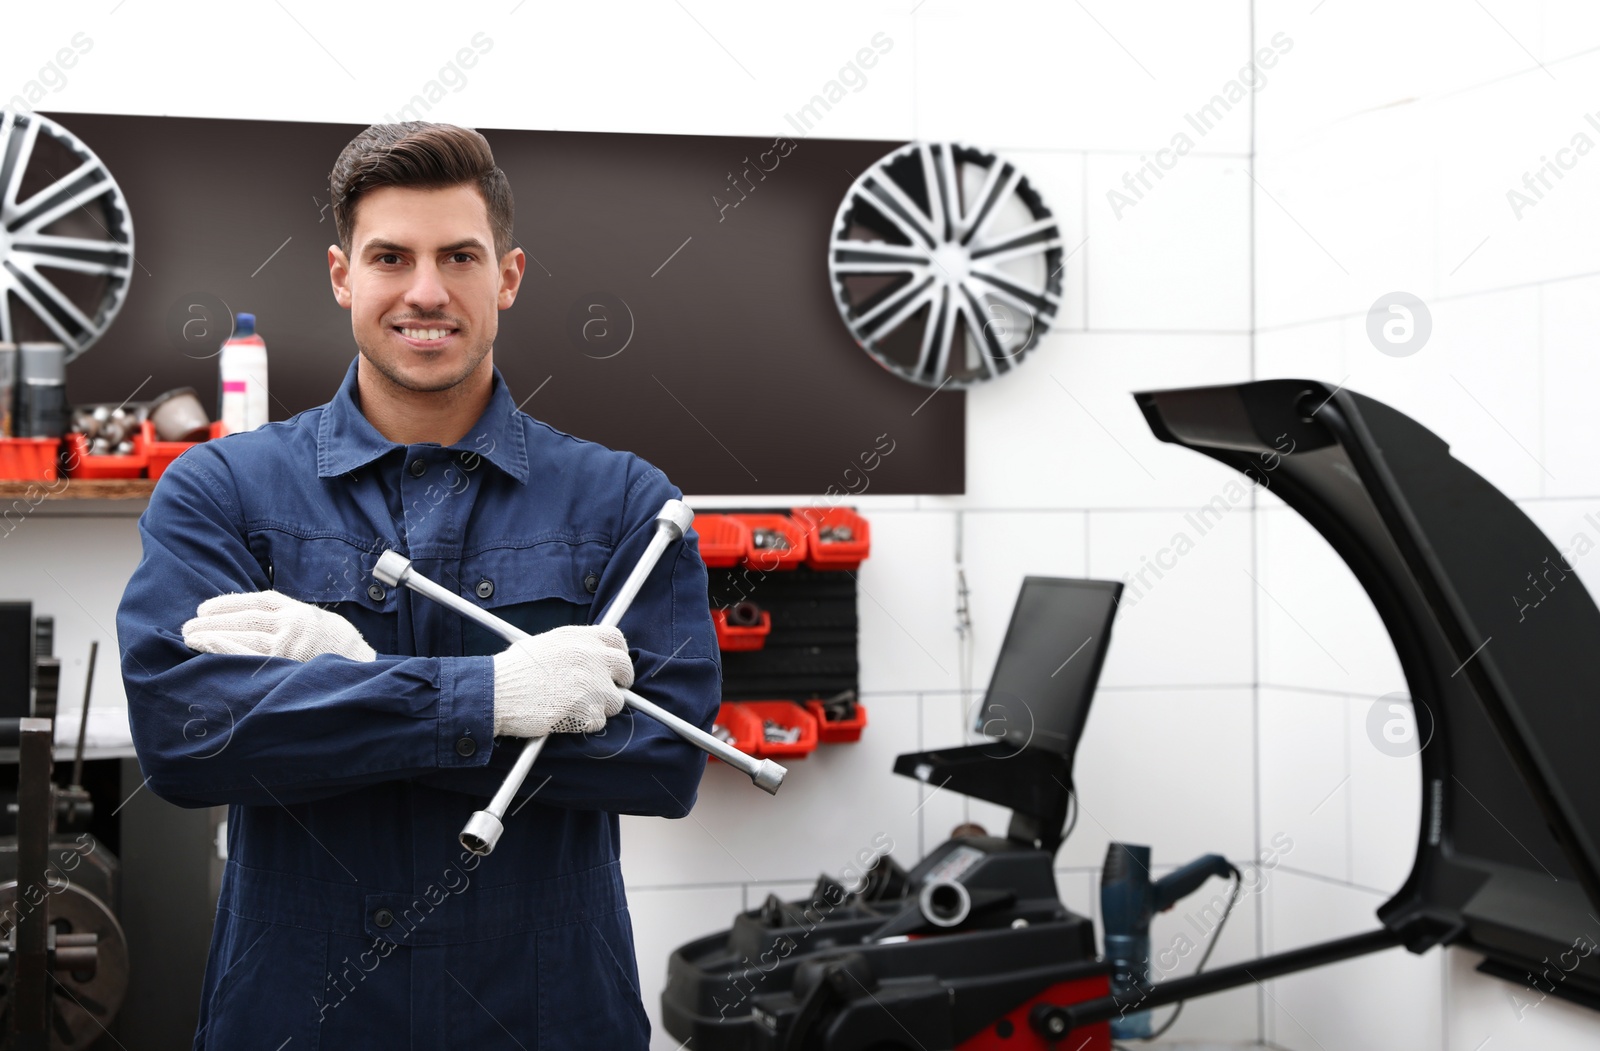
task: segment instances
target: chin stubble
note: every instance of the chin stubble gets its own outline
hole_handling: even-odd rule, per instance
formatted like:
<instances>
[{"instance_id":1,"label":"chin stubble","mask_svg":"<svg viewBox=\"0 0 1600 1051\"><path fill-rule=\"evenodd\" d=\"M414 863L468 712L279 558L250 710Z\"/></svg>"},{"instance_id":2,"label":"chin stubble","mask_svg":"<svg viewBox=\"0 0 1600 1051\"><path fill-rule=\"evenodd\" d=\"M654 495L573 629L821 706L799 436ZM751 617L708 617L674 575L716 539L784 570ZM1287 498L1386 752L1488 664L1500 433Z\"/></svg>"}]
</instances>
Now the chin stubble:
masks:
<instances>
[{"instance_id":1,"label":"chin stubble","mask_svg":"<svg viewBox=\"0 0 1600 1051\"><path fill-rule=\"evenodd\" d=\"M460 385L478 368L492 347L492 340L475 345L461 371L449 380L431 385L419 385L409 380L396 368L391 360L387 359L380 353L375 354L372 347L358 340L358 347L363 357L372 365L391 383L398 388L419 393L435 393L450 390Z\"/></svg>"}]
</instances>

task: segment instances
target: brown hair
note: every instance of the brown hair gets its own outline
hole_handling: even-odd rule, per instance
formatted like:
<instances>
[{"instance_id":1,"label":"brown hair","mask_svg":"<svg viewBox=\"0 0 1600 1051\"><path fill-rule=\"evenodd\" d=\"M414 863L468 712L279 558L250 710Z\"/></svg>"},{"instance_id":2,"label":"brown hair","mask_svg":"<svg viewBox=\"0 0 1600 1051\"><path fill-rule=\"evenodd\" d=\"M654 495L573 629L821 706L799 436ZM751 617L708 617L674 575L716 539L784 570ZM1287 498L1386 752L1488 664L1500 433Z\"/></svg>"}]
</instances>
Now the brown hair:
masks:
<instances>
[{"instance_id":1,"label":"brown hair","mask_svg":"<svg viewBox=\"0 0 1600 1051\"><path fill-rule=\"evenodd\" d=\"M497 260L513 247L513 201L507 177L495 164L488 142L478 131L447 124L413 121L401 123L372 125L352 139L339 156L329 177L335 223L341 249L350 254L357 206L364 193L385 185L435 190L464 184L475 185L485 201Z\"/></svg>"}]
</instances>

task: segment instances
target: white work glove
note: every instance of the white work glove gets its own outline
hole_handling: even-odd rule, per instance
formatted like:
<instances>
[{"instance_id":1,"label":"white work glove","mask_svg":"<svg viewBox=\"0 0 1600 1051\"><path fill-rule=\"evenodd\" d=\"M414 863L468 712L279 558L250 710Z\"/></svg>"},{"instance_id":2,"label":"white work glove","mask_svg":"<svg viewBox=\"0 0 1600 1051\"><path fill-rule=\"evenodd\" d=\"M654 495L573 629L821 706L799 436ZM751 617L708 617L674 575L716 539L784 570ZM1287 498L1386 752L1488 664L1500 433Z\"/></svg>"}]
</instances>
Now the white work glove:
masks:
<instances>
[{"instance_id":1,"label":"white work glove","mask_svg":"<svg viewBox=\"0 0 1600 1051\"><path fill-rule=\"evenodd\" d=\"M518 641L493 658L494 680L494 734L532 738L560 732L598 732L624 705L621 689L633 685L634 672L623 635L618 628L593 625L567 625Z\"/></svg>"},{"instance_id":2,"label":"white work glove","mask_svg":"<svg viewBox=\"0 0 1600 1051\"><path fill-rule=\"evenodd\" d=\"M286 657L303 662L322 654L336 654L355 661L373 661L377 655L355 627L336 613L293 599L275 591L227 594L208 599L198 607L197 616L183 624L184 642L198 652Z\"/></svg>"}]
</instances>

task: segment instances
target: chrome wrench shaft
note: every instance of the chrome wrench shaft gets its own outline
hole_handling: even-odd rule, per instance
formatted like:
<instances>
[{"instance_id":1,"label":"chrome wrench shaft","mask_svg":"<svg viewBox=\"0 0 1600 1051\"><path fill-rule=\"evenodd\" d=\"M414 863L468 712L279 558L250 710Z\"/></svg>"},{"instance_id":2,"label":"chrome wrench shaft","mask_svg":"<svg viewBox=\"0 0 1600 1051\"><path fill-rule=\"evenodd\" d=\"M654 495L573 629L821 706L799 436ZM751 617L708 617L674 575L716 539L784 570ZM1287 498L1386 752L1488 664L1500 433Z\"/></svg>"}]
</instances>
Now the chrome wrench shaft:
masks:
<instances>
[{"instance_id":1,"label":"chrome wrench shaft","mask_svg":"<svg viewBox=\"0 0 1600 1051\"><path fill-rule=\"evenodd\" d=\"M750 777L757 786L775 795L787 771L772 760L757 760L631 690L622 690L626 706L658 720L681 737ZM532 637L526 632L414 571L410 561L393 550L380 556L373 575L388 586L404 586L472 620L511 643ZM656 530L649 545L598 623L603 626L617 626L667 547L685 534L693 515L681 501L672 500L665 504L656 519ZM542 749L546 738L529 738L517 760L487 808L474 814L460 835L463 846L479 855L491 853L503 829L503 817Z\"/></svg>"}]
</instances>

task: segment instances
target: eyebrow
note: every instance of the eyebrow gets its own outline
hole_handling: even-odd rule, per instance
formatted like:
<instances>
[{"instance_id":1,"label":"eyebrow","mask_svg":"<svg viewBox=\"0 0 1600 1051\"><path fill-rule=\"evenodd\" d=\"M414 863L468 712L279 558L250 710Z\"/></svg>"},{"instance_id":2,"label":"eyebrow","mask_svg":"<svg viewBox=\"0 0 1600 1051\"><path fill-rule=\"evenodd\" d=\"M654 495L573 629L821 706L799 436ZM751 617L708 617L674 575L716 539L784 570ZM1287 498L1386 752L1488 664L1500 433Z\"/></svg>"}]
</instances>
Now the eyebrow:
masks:
<instances>
[{"instance_id":1,"label":"eyebrow","mask_svg":"<svg viewBox=\"0 0 1600 1051\"><path fill-rule=\"evenodd\" d=\"M374 251L397 252L410 252L414 250L409 247L395 242L378 239L374 239L366 243L363 247L363 255ZM467 238L442 247L438 251L442 253L451 253L467 248L475 248L481 251L487 251L486 246L479 240L475 238Z\"/></svg>"}]
</instances>

